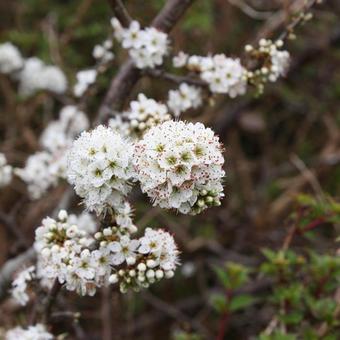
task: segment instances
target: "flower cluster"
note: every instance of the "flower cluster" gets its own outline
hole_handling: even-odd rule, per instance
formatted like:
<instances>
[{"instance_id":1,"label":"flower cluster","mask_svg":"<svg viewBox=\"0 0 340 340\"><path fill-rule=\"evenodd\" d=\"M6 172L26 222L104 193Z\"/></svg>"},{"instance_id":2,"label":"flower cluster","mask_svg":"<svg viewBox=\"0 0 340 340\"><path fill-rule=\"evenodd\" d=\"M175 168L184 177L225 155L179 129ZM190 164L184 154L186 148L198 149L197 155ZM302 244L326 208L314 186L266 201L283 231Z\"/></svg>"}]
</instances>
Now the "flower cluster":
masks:
<instances>
[{"instance_id":1,"label":"flower cluster","mask_svg":"<svg viewBox=\"0 0 340 340\"><path fill-rule=\"evenodd\" d=\"M181 83L178 90L170 90L168 97L167 104L169 108L174 114L177 117L183 112L191 108L197 108L202 104L201 89L194 86L191 86L185 83Z\"/></svg>"},{"instance_id":2,"label":"flower cluster","mask_svg":"<svg viewBox=\"0 0 340 340\"><path fill-rule=\"evenodd\" d=\"M56 277L69 291L76 291L82 295L94 295L97 288L110 283L119 283L121 291L125 292L129 288L137 290L164 277L168 278L172 277L178 263L178 250L173 238L170 234L162 230L154 230L147 228L143 237L139 239L131 239L131 234L137 230L133 227L128 228L117 226L107 227L95 233L94 239L86 231L81 229L78 225L72 224L72 215L68 215L63 209L59 214L57 220L48 217L42 221L42 225L36 231L35 248L38 254L37 275L45 284L50 285Z\"/></svg>"},{"instance_id":3,"label":"flower cluster","mask_svg":"<svg viewBox=\"0 0 340 340\"><path fill-rule=\"evenodd\" d=\"M163 122L171 119L171 115L169 114L166 105L158 102L153 99L147 98L144 94L140 93L137 100L131 102L129 111L127 111L120 115L113 118L109 121L110 128L116 129L122 134L126 136L139 137L143 135L147 130L156 125L163 123Z\"/></svg>"},{"instance_id":4,"label":"flower cluster","mask_svg":"<svg viewBox=\"0 0 340 340\"><path fill-rule=\"evenodd\" d=\"M90 210L94 210L99 214L122 205L125 197L129 192L131 187L129 182L133 175L132 160L133 146L118 133L111 129L101 125L90 132L83 132L80 136L74 143L68 155L67 177L70 183L74 185L76 193L83 198L86 206Z\"/></svg>"},{"instance_id":5,"label":"flower cluster","mask_svg":"<svg viewBox=\"0 0 340 340\"><path fill-rule=\"evenodd\" d=\"M42 90L46 90L57 94L61 94L65 92L67 88L67 80L64 74L60 68L56 66L50 65L46 65L43 61L35 57L25 60L23 68L19 74L19 92L24 96L28 96L32 95L36 92Z\"/></svg>"},{"instance_id":6,"label":"flower cluster","mask_svg":"<svg viewBox=\"0 0 340 340\"><path fill-rule=\"evenodd\" d=\"M67 88L67 80L65 75L59 67L52 65L46 65L43 61L36 57L32 57L27 59L23 59L17 47L8 42L0 45L0 73L9 74L14 79L19 80L19 93L24 96L30 96L39 91L44 90L52 92L52 93L61 94L65 92Z\"/></svg>"},{"instance_id":7,"label":"flower cluster","mask_svg":"<svg viewBox=\"0 0 340 340\"><path fill-rule=\"evenodd\" d=\"M93 69L86 69L88 70L79 71L76 76L77 81L73 89L74 95L77 97L82 97L89 87L91 85L94 83L97 77L97 70Z\"/></svg>"},{"instance_id":8,"label":"flower cluster","mask_svg":"<svg viewBox=\"0 0 340 340\"><path fill-rule=\"evenodd\" d=\"M88 248L94 241L86 231L80 229L77 225L71 224L68 219L68 215L66 211L60 210L57 220L47 217L42 221L42 225L36 229L36 234L34 246L38 254L37 276L47 282L52 282L57 278L60 283L65 285L68 290L75 291L82 295L88 294L93 295L96 290L96 283L103 279L95 269L98 264L94 262L94 258Z\"/></svg>"},{"instance_id":9,"label":"flower cluster","mask_svg":"<svg viewBox=\"0 0 340 340\"><path fill-rule=\"evenodd\" d=\"M147 193L153 204L167 209L174 208L185 214L197 214L209 206L220 205L220 200L223 196L222 179L225 173L222 168L224 160L219 139L210 128L205 128L203 124L168 121L149 130L140 141L136 143L135 148L134 162L135 170L143 192Z\"/></svg>"},{"instance_id":10,"label":"flower cluster","mask_svg":"<svg viewBox=\"0 0 340 340\"><path fill-rule=\"evenodd\" d=\"M0 44L0 73L9 74L13 72L15 72L19 70L23 67L24 61L17 47L12 44L13 43L7 42L6 43Z\"/></svg>"},{"instance_id":11,"label":"flower cluster","mask_svg":"<svg viewBox=\"0 0 340 340\"><path fill-rule=\"evenodd\" d=\"M7 160L4 154L0 153L0 188L5 186L9 184L11 182L12 178L12 168L11 166L7 164Z\"/></svg>"},{"instance_id":12,"label":"flower cluster","mask_svg":"<svg viewBox=\"0 0 340 340\"><path fill-rule=\"evenodd\" d=\"M95 45L93 50L92 54L95 59L101 63L106 63L110 61L114 58L114 54L110 51L113 45L112 42L112 40L107 39L101 44L99 44Z\"/></svg>"},{"instance_id":13,"label":"flower cluster","mask_svg":"<svg viewBox=\"0 0 340 340\"><path fill-rule=\"evenodd\" d=\"M44 151L37 152L29 157L26 162L25 168L21 169L16 169L15 172L28 186L29 193L32 199L38 199L52 186L58 183L59 178L65 178L66 164L66 152L71 146L75 137L89 126L89 122L85 114L74 106L65 106L60 112L59 119L55 121L50 122L43 132L40 139L40 143Z\"/></svg>"},{"instance_id":14,"label":"flower cluster","mask_svg":"<svg viewBox=\"0 0 340 340\"><path fill-rule=\"evenodd\" d=\"M115 268L109 278L110 284L119 283L121 292L126 292L129 288L138 291L142 288L146 288L151 284L163 278L170 278L174 276L174 271L179 263L178 256L179 252L172 236L167 232L161 229L157 230L147 228L143 237L139 239L130 239L130 236L116 234L114 230L107 228L101 233L96 233L96 238L101 239L101 245L108 247L113 254L112 259ZM111 235L114 235L118 239L112 242L102 241L109 236L113 239Z\"/></svg>"},{"instance_id":15,"label":"flower cluster","mask_svg":"<svg viewBox=\"0 0 340 340\"><path fill-rule=\"evenodd\" d=\"M35 278L35 266L31 266L21 271L16 277L12 283L12 290L11 292L12 296L17 302L23 306L25 306L29 300L29 297L27 293L28 283L29 282Z\"/></svg>"},{"instance_id":16,"label":"flower cluster","mask_svg":"<svg viewBox=\"0 0 340 340\"><path fill-rule=\"evenodd\" d=\"M141 29L140 24L136 21L132 21L128 28L123 28L117 19L114 18L110 21L114 29L116 39L122 43L122 47L129 50L129 54L135 63L137 67L141 69L146 68L153 68L163 63L163 59L168 51L168 45L169 43L167 34L164 33L152 27L148 27L144 29Z\"/></svg>"},{"instance_id":17,"label":"flower cluster","mask_svg":"<svg viewBox=\"0 0 340 340\"><path fill-rule=\"evenodd\" d=\"M73 225L77 225L79 230L86 232L86 233L91 234L95 233L97 229L97 225L95 220L92 215L87 212L82 212L81 214L77 215L73 214L69 214L67 220L69 224Z\"/></svg>"},{"instance_id":18,"label":"flower cluster","mask_svg":"<svg viewBox=\"0 0 340 340\"><path fill-rule=\"evenodd\" d=\"M245 48L246 52L249 53L252 58L257 61L260 66L252 72L251 72L249 77L249 81L255 85L256 85L260 92L264 91L263 90L263 84L269 81L274 83L280 77L285 75L288 69L290 61L290 56L289 52L285 50L281 50L283 44L283 40L277 40L275 43L268 39L261 39L257 48L250 45L246 45Z\"/></svg>"},{"instance_id":19,"label":"flower cluster","mask_svg":"<svg viewBox=\"0 0 340 340\"><path fill-rule=\"evenodd\" d=\"M26 329L25 329L21 327L16 327L8 331L7 332L5 336L5 340L53 340L53 335L47 331L44 325L40 324L37 324L33 326L30 326Z\"/></svg>"},{"instance_id":20,"label":"flower cluster","mask_svg":"<svg viewBox=\"0 0 340 340\"><path fill-rule=\"evenodd\" d=\"M15 174L23 180L27 185L29 196L33 199L37 199L41 198L44 193L51 187L56 185L58 180L57 176L52 176L53 171L51 170L51 166L53 163L53 159L50 153L45 151L41 151L29 156L23 169L15 169Z\"/></svg>"},{"instance_id":21,"label":"flower cluster","mask_svg":"<svg viewBox=\"0 0 340 340\"><path fill-rule=\"evenodd\" d=\"M188 57L187 67L191 70L200 72L200 76L202 80L206 81L209 85L210 90L214 93L227 94L232 98L233 98L239 95L244 95L246 91L247 79L247 71L241 64L240 60L226 57L223 53L217 55L205 57L195 56Z\"/></svg>"}]
</instances>

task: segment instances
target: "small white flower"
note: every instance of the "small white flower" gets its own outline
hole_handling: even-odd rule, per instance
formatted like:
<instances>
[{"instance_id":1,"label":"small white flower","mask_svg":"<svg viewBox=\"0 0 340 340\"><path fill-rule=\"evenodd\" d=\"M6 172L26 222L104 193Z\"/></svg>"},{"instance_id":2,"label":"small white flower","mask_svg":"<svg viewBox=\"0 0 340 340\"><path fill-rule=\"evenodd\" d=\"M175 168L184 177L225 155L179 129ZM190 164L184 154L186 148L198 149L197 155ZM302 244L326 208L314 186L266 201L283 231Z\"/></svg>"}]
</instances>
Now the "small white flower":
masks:
<instances>
[{"instance_id":1,"label":"small white flower","mask_svg":"<svg viewBox=\"0 0 340 340\"><path fill-rule=\"evenodd\" d=\"M3 187L4 187L10 183L12 179L12 174L13 170L11 166L7 164L7 160L4 154L0 153L0 188Z\"/></svg>"},{"instance_id":2,"label":"small white flower","mask_svg":"<svg viewBox=\"0 0 340 340\"><path fill-rule=\"evenodd\" d=\"M179 68L185 66L188 60L189 57L190 56L182 51L181 51L177 54L179 55L174 56L172 60L173 64L174 67Z\"/></svg>"},{"instance_id":3,"label":"small white flower","mask_svg":"<svg viewBox=\"0 0 340 340\"><path fill-rule=\"evenodd\" d=\"M47 90L59 94L61 94L65 92L67 88L67 81L66 77L60 68L56 66L45 65L43 61L35 57L33 57L26 60L25 61L23 69L19 72L19 91L22 95L27 96L33 95L36 92L42 90Z\"/></svg>"},{"instance_id":4,"label":"small white flower","mask_svg":"<svg viewBox=\"0 0 340 340\"><path fill-rule=\"evenodd\" d=\"M93 84L95 81L97 77L97 71L93 69L89 69L87 70L79 71L76 76L77 83L75 85L73 90L76 97L80 97L85 93L89 86Z\"/></svg>"},{"instance_id":5,"label":"small white flower","mask_svg":"<svg viewBox=\"0 0 340 340\"><path fill-rule=\"evenodd\" d=\"M28 282L35 278L35 266L31 266L20 272L12 283L12 288L11 292L12 296L17 302L23 306L25 306L29 300L29 297L27 293Z\"/></svg>"},{"instance_id":6,"label":"small white flower","mask_svg":"<svg viewBox=\"0 0 340 340\"><path fill-rule=\"evenodd\" d=\"M121 42L123 47L129 50L129 54L134 61L137 67L142 69L148 67L152 68L163 63L163 59L168 51L168 36L163 32L161 32L154 28L150 27L143 29L140 28L140 24L136 21L132 21L129 27L125 29L121 27L120 23L115 18L111 22L113 26L117 40Z\"/></svg>"},{"instance_id":7,"label":"small white flower","mask_svg":"<svg viewBox=\"0 0 340 340\"><path fill-rule=\"evenodd\" d=\"M114 254L112 258L112 261L114 265L119 265L126 261L130 258L135 258L136 256L136 250L139 244L139 240L132 240L127 236L122 236L119 241L115 241L109 244L108 246L109 248Z\"/></svg>"},{"instance_id":8,"label":"small white flower","mask_svg":"<svg viewBox=\"0 0 340 340\"><path fill-rule=\"evenodd\" d=\"M17 47L15 46L11 43L7 42L3 44L0 44L0 73L3 73L8 74L17 71L21 68L23 67L24 62L22 57Z\"/></svg>"},{"instance_id":9,"label":"small white flower","mask_svg":"<svg viewBox=\"0 0 340 340\"><path fill-rule=\"evenodd\" d=\"M35 324L37 325L32 325L25 329L21 327L16 327L8 331L7 332L5 336L5 340L53 340L53 335L47 331L45 326L41 324Z\"/></svg>"},{"instance_id":10,"label":"small white flower","mask_svg":"<svg viewBox=\"0 0 340 340\"><path fill-rule=\"evenodd\" d=\"M185 83L181 83L178 90L170 90L168 99L167 104L170 109L174 114L177 117L183 112L191 108L197 108L202 104L201 91L199 88L189 85Z\"/></svg>"}]
</instances>

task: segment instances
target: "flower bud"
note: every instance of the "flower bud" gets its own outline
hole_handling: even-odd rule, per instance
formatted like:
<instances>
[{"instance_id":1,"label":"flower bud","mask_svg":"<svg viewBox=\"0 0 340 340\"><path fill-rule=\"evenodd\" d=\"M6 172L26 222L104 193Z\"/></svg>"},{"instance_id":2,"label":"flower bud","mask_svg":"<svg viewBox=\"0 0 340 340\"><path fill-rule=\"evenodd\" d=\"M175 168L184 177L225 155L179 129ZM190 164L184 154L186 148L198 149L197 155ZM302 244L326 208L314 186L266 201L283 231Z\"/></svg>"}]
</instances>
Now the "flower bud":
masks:
<instances>
[{"instance_id":1,"label":"flower bud","mask_svg":"<svg viewBox=\"0 0 340 340\"><path fill-rule=\"evenodd\" d=\"M164 276L164 272L160 269L158 269L155 274L156 274L156 278L158 279L162 279Z\"/></svg>"},{"instance_id":2,"label":"flower bud","mask_svg":"<svg viewBox=\"0 0 340 340\"><path fill-rule=\"evenodd\" d=\"M60 210L58 214L58 218L60 221L64 221L68 218L68 214L67 214L66 210Z\"/></svg>"},{"instance_id":3,"label":"flower bud","mask_svg":"<svg viewBox=\"0 0 340 340\"><path fill-rule=\"evenodd\" d=\"M142 271L146 271L146 265L143 263L139 263L137 267L138 270L144 272Z\"/></svg>"},{"instance_id":4,"label":"flower bud","mask_svg":"<svg viewBox=\"0 0 340 340\"><path fill-rule=\"evenodd\" d=\"M150 259L146 262L147 267L152 268L154 268L156 266L156 262L154 260Z\"/></svg>"},{"instance_id":5,"label":"flower bud","mask_svg":"<svg viewBox=\"0 0 340 340\"><path fill-rule=\"evenodd\" d=\"M136 261L136 258L131 256L127 258L126 259L126 263L129 265L134 265Z\"/></svg>"},{"instance_id":6,"label":"flower bud","mask_svg":"<svg viewBox=\"0 0 340 340\"><path fill-rule=\"evenodd\" d=\"M114 284L118 282L118 275L116 274L112 274L111 276L110 274L109 281L111 284Z\"/></svg>"},{"instance_id":7,"label":"flower bud","mask_svg":"<svg viewBox=\"0 0 340 340\"><path fill-rule=\"evenodd\" d=\"M154 270L150 269L146 272L146 277L149 279L153 279L155 277L155 273Z\"/></svg>"}]
</instances>

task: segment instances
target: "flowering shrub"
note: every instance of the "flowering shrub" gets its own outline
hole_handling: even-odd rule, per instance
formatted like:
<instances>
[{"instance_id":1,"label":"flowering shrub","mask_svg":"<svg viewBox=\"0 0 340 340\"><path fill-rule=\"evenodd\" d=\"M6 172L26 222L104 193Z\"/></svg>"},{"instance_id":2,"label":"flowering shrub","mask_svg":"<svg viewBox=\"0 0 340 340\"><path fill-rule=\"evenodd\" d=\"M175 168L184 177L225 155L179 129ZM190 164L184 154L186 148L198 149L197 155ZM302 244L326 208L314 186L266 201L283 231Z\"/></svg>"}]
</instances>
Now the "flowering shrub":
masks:
<instances>
[{"instance_id":1,"label":"flowering shrub","mask_svg":"<svg viewBox=\"0 0 340 340\"><path fill-rule=\"evenodd\" d=\"M223 204L225 179L225 150L219 137L209 125L191 121L201 108L208 106L218 108L219 100L262 94L267 83L277 82L288 73L291 56L286 49L286 33L273 40L262 38L258 42L245 45L243 54L237 57L217 51L205 55L191 54L187 51L177 51L169 32L192 1L182 0L168 0L164 8L151 24L143 27L141 23L131 18L121 0L110 0L115 16L110 21L110 34L91 50L94 63L72 74L65 67L48 63L35 56L26 56L11 42L0 43L0 74L14 87L23 106L36 98L46 99L46 111L50 109L48 100L57 101L61 107L58 117L49 120L38 139L31 142L34 152L27 157L24 166L18 167L16 161L8 162L5 154L0 153L0 188L11 187L23 192L22 183L27 187L28 197L32 202L43 200L57 188L66 191L53 205L54 212L45 214L35 232L34 243L28 252L32 254L26 267L19 261L10 272L12 286L10 290L13 301L28 310L33 300L35 304L25 327L18 326L6 331L5 339L53 339L52 310L62 289L83 296L92 296L117 290L122 293L141 291L164 279L172 279L181 263L177 234L169 233L168 226L152 228L152 223L134 223L133 212L147 214L139 205L140 191L148 196L152 206L191 216L202 214L210 207L213 211ZM214 306L222 316L222 326L231 311L240 310L257 302L249 295L234 296L235 291L249 280L249 271L241 265L233 264L216 271L227 292L224 296L215 295ZM141 77L170 81L174 85L166 89L163 99L152 98L145 87L144 91L135 93L133 87ZM116 54L116 43L125 50L126 58L108 86L107 81L113 64L122 61ZM303 21L314 2L301 9L302 17L292 20L287 29L291 35L293 28ZM293 286L277 295L280 307L291 298ZM89 99L103 94L103 86L106 93L98 109L88 103ZM262 265L261 274L271 274L276 267L272 263ZM196 270L187 263L181 272L189 278ZM187 250L196 248L183 236L180 243ZM298 257L284 250L282 262L291 256L295 265ZM75 201L81 204L82 212L74 214ZM186 332L175 332L178 339L186 339ZM11 220L0 215L1 219L13 228ZM267 251L268 260L278 259L271 252ZM222 328L219 339L223 339L225 332ZM70 39L70 33L63 36L64 40ZM73 190L79 199L73 197ZM302 320L302 315L294 320Z\"/></svg>"}]
</instances>

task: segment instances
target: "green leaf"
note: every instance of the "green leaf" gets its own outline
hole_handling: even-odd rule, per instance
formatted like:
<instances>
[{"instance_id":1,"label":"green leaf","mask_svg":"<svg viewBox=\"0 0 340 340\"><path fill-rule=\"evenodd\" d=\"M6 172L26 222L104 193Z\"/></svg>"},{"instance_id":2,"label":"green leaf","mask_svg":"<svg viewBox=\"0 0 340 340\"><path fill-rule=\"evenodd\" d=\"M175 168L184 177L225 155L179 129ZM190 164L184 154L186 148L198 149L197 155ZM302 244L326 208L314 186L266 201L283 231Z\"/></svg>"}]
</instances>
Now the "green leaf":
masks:
<instances>
[{"instance_id":1,"label":"green leaf","mask_svg":"<svg viewBox=\"0 0 340 340\"><path fill-rule=\"evenodd\" d=\"M293 334L285 334L281 332L277 331L270 335L265 335L263 334L259 336L259 340L297 340L297 336Z\"/></svg>"},{"instance_id":2,"label":"green leaf","mask_svg":"<svg viewBox=\"0 0 340 340\"><path fill-rule=\"evenodd\" d=\"M280 318L285 324L292 325L300 323L303 318L303 314L297 311L295 311L288 314L281 316Z\"/></svg>"},{"instance_id":3,"label":"green leaf","mask_svg":"<svg viewBox=\"0 0 340 340\"><path fill-rule=\"evenodd\" d=\"M257 299L250 295L242 294L244 295L240 295L233 297L230 303L229 308L232 311L237 311L245 308L253 304L257 301Z\"/></svg>"},{"instance_id":4,"label":"green leaf","mask_svg":"<svg viewBox=\"0 0 340 340\"><path fill-rule=\"evenodd\" d=\"M216 274L217 275L219 280L223 286L229 288L229 280L227 272L223 269L218 267L214 267L214 270Z\"/></svg>"},{"instance_id":5,"label":"green leaf","mask_svg":"<svg viewBox=\"0 0 340 340\"><path fill-rule=\"evenodd\" d=\"M226 299L224 295L219 293L216 293L212 295L210 299L211 303L214 308L218 313L222 313L226 311L227 309L227 304Z\"/></svg>"}]
</instances>

